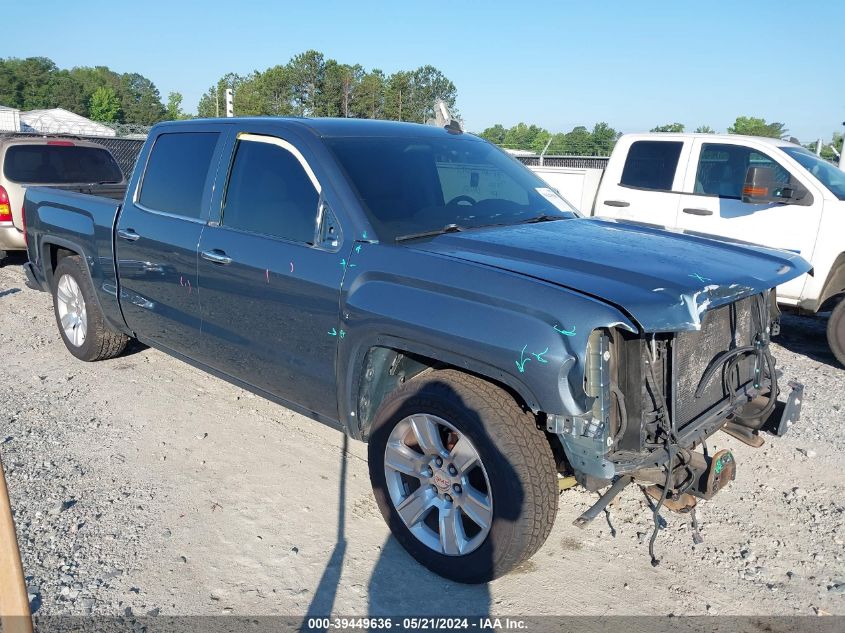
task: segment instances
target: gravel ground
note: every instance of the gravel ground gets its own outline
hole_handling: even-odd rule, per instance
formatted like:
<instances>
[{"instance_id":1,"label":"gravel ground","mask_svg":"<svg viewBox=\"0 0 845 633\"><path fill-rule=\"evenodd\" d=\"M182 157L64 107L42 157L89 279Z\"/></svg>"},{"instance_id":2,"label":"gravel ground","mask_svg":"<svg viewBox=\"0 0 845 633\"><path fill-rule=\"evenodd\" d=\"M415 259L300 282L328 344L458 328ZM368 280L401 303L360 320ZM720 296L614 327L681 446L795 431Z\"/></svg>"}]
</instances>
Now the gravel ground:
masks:
<instances>
[{"instance_id":1,"label":"gravel ground","mask_svg":"<svg viewBox=\"0 0 845 633\"><path fill-rule=\"evenodd\" d=\"M641 495L629 487L611 509L615 537L602 517L583 532L570 524L596 497L580 489L563 492L557 521L546 546L517 572L484 586L455 586L415 564L389 535L370 492L363 444L351 442L345 452L341 434L194 369L159 352L136 345L120 358L93 364L80 363L66 352L56 330L50 296L26 289L20 265L0 269L0 347L3 364L0 405L0 441L33 608L39 614L285 614L400 615L442 613L444 591L449 592L448 609L455 614L779 614L788 615L845 614L845 434L845 373L825 348L823 321L788 316L775 354L786 379L800 380L807 386L802 421L783 439L767 437L765 447L756 451L721 433L714 437L716 448L732 448L738 460L737 481L697 511L705 543L694 546L687 518L670 513L656 544L662 564L652 569L646 550L652 524ZM347 480L339 481L341 460L347 460Z\"/></svg>"}]
</instances>

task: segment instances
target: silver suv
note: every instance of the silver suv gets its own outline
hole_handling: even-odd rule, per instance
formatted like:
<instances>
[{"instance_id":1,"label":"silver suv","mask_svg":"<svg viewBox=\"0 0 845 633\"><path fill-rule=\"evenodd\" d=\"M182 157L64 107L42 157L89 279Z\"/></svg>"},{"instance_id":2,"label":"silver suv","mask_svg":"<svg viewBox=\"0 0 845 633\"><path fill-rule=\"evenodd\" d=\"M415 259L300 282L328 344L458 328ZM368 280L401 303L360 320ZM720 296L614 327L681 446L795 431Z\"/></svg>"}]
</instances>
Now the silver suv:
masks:
<instances>
[{"instance_id":1,"label":"silver suv","mask_svg":"<svg viewBox=\"0 0 845 633\"><path fill-rule=\"evenodd\" d=\"M91 192L111 185L121 189L124 184L124 176L111 153L101 145L71 138L0 136L0 265L4 260L7 251L25 251L23 205L26 187L33 185L46 185L87 192Z\"/></svg>"}]
</instances>

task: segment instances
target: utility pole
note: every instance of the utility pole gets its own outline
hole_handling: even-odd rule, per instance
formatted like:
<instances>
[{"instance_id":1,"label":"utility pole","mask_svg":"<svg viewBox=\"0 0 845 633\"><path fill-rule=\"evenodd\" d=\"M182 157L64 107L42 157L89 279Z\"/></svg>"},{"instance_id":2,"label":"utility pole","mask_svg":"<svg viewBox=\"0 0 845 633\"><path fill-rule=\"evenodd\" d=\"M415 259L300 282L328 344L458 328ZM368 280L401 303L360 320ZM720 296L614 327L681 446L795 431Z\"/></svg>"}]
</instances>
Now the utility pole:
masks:
<instances>
[{"instance_id":1,"label":"utility pole","mask_svg":"<svg viewBox=\"0 0 845 633\"><path fill-rule=\"evenodd\" d=\"M542 166L544 165L544 158L547 151L552 141L552 137L551 134L541 153L540 154L539 161L539 165Z\"/></svg>"},{"instance_id":2,"label":"utility pole","mask_svg":"<svg viewBox=\"0 0 845 633\"><path fill-rule=\"evenodd\" d=\"M817 156L820 156L821 151L822 147L822 140L818 138L816 145L816 150L815 152Z\"/></svg>"},{"instance_id":3,"label":"utility pole","mask_svg":"<svg viewBox=\"0 0 845 633\"><path fill-rule=\"evenodd\" d=\"M233 102L233 91L231 88L227 88L225 93L226 97L226 117L234 117Z\"/></svg>"}]
</instances>

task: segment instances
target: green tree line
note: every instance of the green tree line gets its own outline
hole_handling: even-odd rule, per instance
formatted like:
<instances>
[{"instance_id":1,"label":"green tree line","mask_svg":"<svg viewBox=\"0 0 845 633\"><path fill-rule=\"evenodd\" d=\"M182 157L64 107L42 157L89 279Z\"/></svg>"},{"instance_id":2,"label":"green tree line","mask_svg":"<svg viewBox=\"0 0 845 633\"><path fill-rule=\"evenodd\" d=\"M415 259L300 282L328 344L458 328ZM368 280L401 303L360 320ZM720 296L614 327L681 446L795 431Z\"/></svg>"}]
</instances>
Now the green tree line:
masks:
<instances>
[{"instance_id":1,"label":"green tree line","mask_svg":"<svg viewBox=\"0 0 845 633\"><path fill-rule=\"evenodd\" d=\"M235 115L275 115L359 117L424 122L434 116L433 106L436 100L443 99L454 113L457 91L455 85L438 69L430 65L386 74L380 69L367 70L362 65L341 63L313 49L292 57L287 63L245 75L227 73L201 97L197 108L199 117L225 116L225 88L233 88ZM62 108L97 121L149 125L162 121L188 117L182 109L182 95L177 92L170 93L165 104L154 82L137 73L118 73L105 66L59 69L51 59L43 57L0 58L0 104L24 110Z\"/></svg>"},{"instance_id":2,"label":"green tree line","mask_svg":"<svg viewBox=\"0 0 845 633\"><path fill-rule=\"evenodd\" d=\"M592 130L582 126L577 126L567 133L554 133L537 125L521 123L507 129L501 124L496 124L480 132L479 136L505 148L541 153L545 148L547 154L562 154L592 156L607 156L621 133L614 129L604 122L596 123Z\"/></svg>"},{"instance_id":3,"label":"green tree line","mask_svg":"<svg viewBox=\"0 0 845 633\"><path fill-rule=\"evenodd\" d=\"M63 108L85 117L100 121L150 125L168 118L168 114L157 88L151 80L138 73L118 73L104 66L59 69L52 60L45 57L0 58L0 104L24 110L52 108Z\"/></svg>"},{"instance_id":4,"label":"green tree line","mask_svg":"<svg viewBox=\"0 0 845 633\"><path fill-rule=\"evenodd\" d=\"M198 105L198 115L202 117L225 116L225 89L233 89L234 115L312 116L351 117L423 122L434 117L433 107L436 99L443 99L453 112L457 93L455 85L437 68L428 65L409 71L401 70L388 75L379 69L366 70L361 64L349 64L326 58L318 51L308 50L291 58L287 63L245 75L230 73L223 76L202 96Z\"/></svg>"},{"instance_id":5,"label":"green tree line","mask_svg":"<svg viewBox=\"0 0 845 633\"><path fill-rule=\"evenodd\" d=\"M597 123L591 130L583 126L577 126L567 133L559 132L555 133L537 125L522 123L506 128L501 124L496 124L480 132L480 136L505 148L529 151L540 153L545 149L547 154L579 155L588 156L608 156L621 133L604 122ZM727 133L775 138L786 138L788 131L784 123L776 122L769 123L764 118L741 116L736 118L734 124L728 127ZM842 152L842 134L834 133L830 142L823 144L821 155L827 159L834 159L836 155L831 146L835 147L837 152ZM660 133L683 133L686 129L684 124L676 122L654 126L650 131ZM708 125L700 125L693 132L715 134L717 131ZM815 142L805 145L815 152L816 145Z\"/></svg>"}]
</instances>

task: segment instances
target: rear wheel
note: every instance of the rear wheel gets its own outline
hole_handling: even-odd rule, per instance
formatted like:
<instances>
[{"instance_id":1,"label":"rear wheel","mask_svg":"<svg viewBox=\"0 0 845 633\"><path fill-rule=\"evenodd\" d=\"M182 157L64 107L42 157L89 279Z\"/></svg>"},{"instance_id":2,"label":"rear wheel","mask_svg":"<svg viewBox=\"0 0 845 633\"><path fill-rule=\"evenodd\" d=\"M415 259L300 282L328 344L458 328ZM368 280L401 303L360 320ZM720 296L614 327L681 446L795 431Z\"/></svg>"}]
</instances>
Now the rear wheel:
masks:
<instances>
[{"instance_id":1,"label":"rear wheel","mask_svg":"<svg viewBox=\"0 0 845 633\"><path fill-rule=\"evenodd\" d=\"M68 350L79 359L86 361L93 361L111 358L121 353L127 345L129 338L123 334L112 330L107 325L94 295L93 283L79 256L68 256L60 259L53 276L53 295L54 311L60 335Z\"/></svg>"},{"instance_id":2,"label":"rear wheel","mask_svg":"<svg viewBox=\"0 0 845 633\"><path fill-rule=\"evenodd\" d=\"M368 447L370 475L377 503L394 536L417 561L446 578L466 583L486 582L509 571L538 551L550 532L557 509L558 497L555 462L544 432L538 429L533 415L522 410L510 394L492 384L457 371L445 370L429 373L403 385L387 398L377 413Z\"/></svg>"},{"instance_id":3,"label":"rear wheel","mask_svg":"<svg viewBox=\"0 0 845 633\"><path fill-rule=\"evenodd\" d=\"M830 316L827 327L827 337L829 345L834 355L841 365L845 365L845 297L843 297L834 308Z\"/></svg>"}]
</instances>

